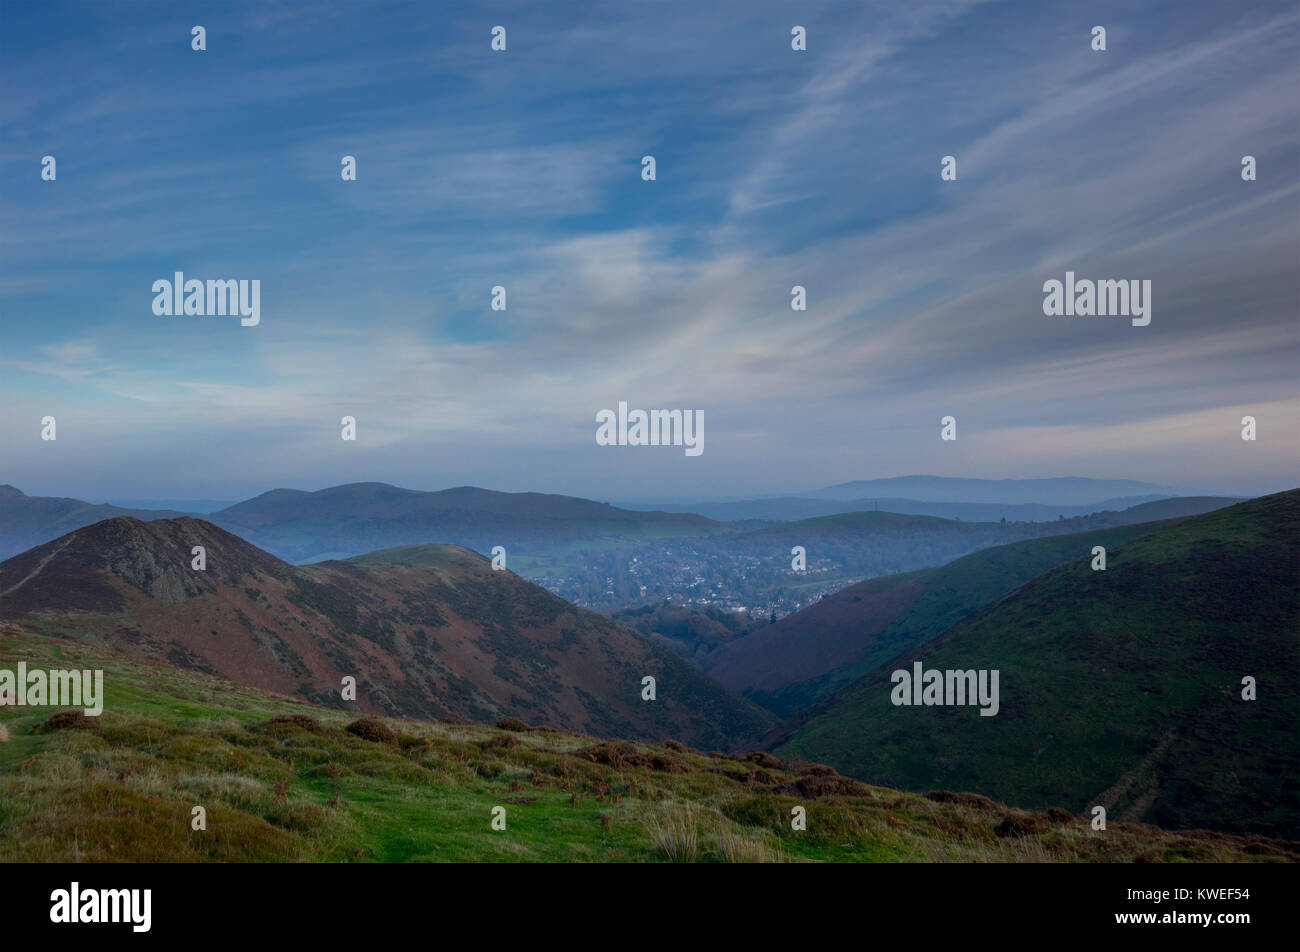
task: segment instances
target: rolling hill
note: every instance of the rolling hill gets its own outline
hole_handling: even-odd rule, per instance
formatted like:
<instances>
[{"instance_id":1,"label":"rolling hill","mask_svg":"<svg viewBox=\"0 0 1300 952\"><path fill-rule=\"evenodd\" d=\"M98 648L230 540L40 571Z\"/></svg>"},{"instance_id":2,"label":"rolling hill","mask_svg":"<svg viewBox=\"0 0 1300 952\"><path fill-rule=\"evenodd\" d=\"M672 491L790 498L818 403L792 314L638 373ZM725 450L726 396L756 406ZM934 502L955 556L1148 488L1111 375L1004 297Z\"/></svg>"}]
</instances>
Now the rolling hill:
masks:
<instances>
[{"instance_id":1,"label":"rolling hill","mask_svg":"<svg viewBox=\"0 0 1300 952\"><path fill-rule=\"evenodd\" d=\"M73 498L29 496L11 485L0 485L0 561L79 528L115 517L128 516L144 520L179 517L183 512L130 509L111 505L90 503Z\"/></svg>"},{"instance_id":2,"label":"rolling hill","mask_svg":"<svg viewBox=\"0 0 1300 952\"><path fill-rule=\"evenodd\" d=\"M1002 479L998 480L916 475L854 481L830 486L809 494L820 498L849 499L889 497L928 502L1040 504L1052 506L1091 505L1103 500L1120 497L1176 495L1172 488L1131 480L1097 479L1074 477L1061 477L1042 479Z\"/></svg>"},{"instance_id":3,"label":"rolling hill","mask_svg":"<svg viewBox=\"0 0 1300 952\"><path fill-rule=\"evenodd\" d=\"M891 497L852 498L848 499L826 498L781 497L719 502L646 504L639 507L678 513L694 513L714 520L736 524L751 522L788 522L844 513L876 511L978 522L1020 521L1043 522L1088 515L1096 512L1121 510L1165 497L1153 496L1106 498L1094 504L1080 505L1052 505L1032 503L937 502ZM1240 500L1230 499L1225 504ZM627 503L629 508L639 508Z\"/></svg>"},{"instance_id":4,"label":"rolling hill","mask_svg":"<svg viewBox=\"0 0 1300 952\"><path fill-rule=\"evenodd\" d=\"M1088 559L1093 545L1109 548L1146 533L1162 523L1139 524L1030 540L986 548L938 567L870 579L844 589L770 625L755 627L750 633L721 645L704 659L703 667L711 676L783 717L790 717L899 652L928 640L965 616L989 604L1019 586L1071 559Z\"/></svg>"},{"instance_id":5,"label":"rolling hill","mask_svg":"<svg viewBox=\"0 0 1300 952\"><path fill-rule=\"evenodd\" d=\"M1152 822L1169 827L1246 831L1293 837L1300 833L1300 742L1294 728L1300 720L1300 489L1257 499L1151 531L1109 550L1107 570L1093 572L1087 559L1071 559L918 646L904 651L798 716L770 741L779 755L812 757L865 781L916 790L941 787L978 792L1021 807L1058 803L1075 812L1103 805L1112 819ZM930 669L1000 671L1000 712L988 718L969 706L896 706L891 703L891 671L910 670L916 660ZM1244 677L1256 679L1259 700L1242 699Z\"/></svg>"},{"instance_id":6,"label":"rolling hill","mask_svg":"<svg viewBox=\"0 0 1300 952\"><path fill-rule=\"evenodd\" d=\"M1281 841L1204 832L1180 833L1118 822L1101 834L1065 811L1020 811L971 794L906 794L856 783L825 767L758 753L704 754L671 740L659 746L609 741L553 729L364 719L198 673L23 632L0 621L0 659L41 669L73 667L104 670L105 708L100 718L69 717L48 708L0 708L0 862L835 862L1296 862L1300 847ZM797 804L809 810L808 830L792 831L789 811ZM200 803L206 810L206 830L192 829L192 808ZM489 829L493 808L506 809L506 830Z\"/></svg>"},{"instance_id":7,"label":"rolling hill","mask_svg":"<svg viewBox=\"0 0 1300 952\"><path fill-rule=\"evenodd\" d=\"M0 617L32 630L224 677L230 680L327 704L339 703L343 676L356 677L358 709L397 716L456 716L482 721L511 715L568 729L640 739L678 738L703 747L725 748L757 738L775 723L768 713L717 684L673 654L508 572L492 570L487 559L459 547L429 546L415 564L396 564L375 553L365 564L334 562L294 567L210 523L190 518L149 522L117 517L80 530L0 563ZM657 700L643 702L641 678L657 678ZM207 570L191 569L193 546L206 547Z\"/></svg>"},{"instance_id":8,"label":"rolling hill","mask_svg":"<svg viewBox=\"0 0 1300 952\"><path fill-rule=\"evenodd\" d=\"M412 544L451 543L486 552L499 543L514 548L548 550L563 546L624 544L661 539L707 537L736 531L730 527L691 513L638 512L580 498L538 493L506 493L468 487L429 492L404 489L381 483L354 483L311 492L279 488L209 514L205 519L288 561L303 562L351 556L383 548ZM166 510L127 509L66 498L28 496L12 486L0 486L0 558L5 558L105 519L126 516L148 521L193 514Z\"/></svg>"},{"instance_id":9,"label":"rolling hill","mask_svg":"<svg viewBox=\"0 0 1300 952\"><path fill-rule=\"evenodd\" d=\"M536 493L507 493L467 487L430 492L402 489L381 483L357 483L311 492L284 489L274 490L211 515L210 521L285 559L302 562L320 558L350 556L380 549L417 544L450 542L483 552L502 544L512 551L542 550L581 543L590 545L680 537L697 537L732 532L731 528L696 515L631 511L580 498Z\"/></svg>"},{"instance_id":10,"label":"rolling hill","mask_svg":"<svg viewBox=\"0 0 1300 952\"><path fill-rule=\"evenodd\" d=\"M858 578L897 574L944 564L961 556L993 546L1019 541L1135 524L1207 512L1232 504L1235 500L1213 497L1183 497L1153 501L1118 511L1107 511L1046 522L1022 523L975 523L929 516L870 511L835 514L755 530L717 541L714 546L756 556L781 554L788 569L790 548L797 545L805 547L810 568L816 560L824 558L836 563L841 574ZM801 581L792 576L793 585Z\"/></svg>"}]
</instances>

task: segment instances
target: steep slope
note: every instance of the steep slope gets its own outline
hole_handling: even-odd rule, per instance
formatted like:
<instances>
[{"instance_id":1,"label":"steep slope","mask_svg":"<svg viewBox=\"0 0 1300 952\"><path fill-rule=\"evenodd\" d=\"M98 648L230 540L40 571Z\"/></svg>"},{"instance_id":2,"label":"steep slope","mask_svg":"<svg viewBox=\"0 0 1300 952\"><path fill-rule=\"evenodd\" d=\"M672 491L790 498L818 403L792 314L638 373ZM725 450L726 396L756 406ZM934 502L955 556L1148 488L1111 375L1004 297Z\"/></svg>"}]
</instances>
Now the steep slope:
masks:
<instances>
[{"instance_id":1,"label":"steep slope","mask_svg":"<svg viewBox=\"0 0 1300 952\"><path fill-rule=\"evenodd\" d=\"M924 642L967 615L995 601L1013 589L1071 559L1089 559L1093 546L1112 547L1153 530L1159 523L1148 523L993 546L938 567L866 580L722 646L706 657L703 667L713 678L758 702L781 717L789 717L901 651Z\"/></svg>"},{"instance_id":2,"label":"steep slope","mask_svg":"<svg viewBox=\"0 0 1300 952\"><path fill-rule=\"evenodd\" d=\"M495 572L484 557L457 547L432 547L422 565L323 563L299 568L288 564L209 523L187 518L146 523L123 517L87 527L0 564L0 615L29 629L225 677L241 683L337 705L343 676L356 677L359 709L392 715L464 717L484 722L508 715L591 733L658 739L672 736L705 747L723 747L759 736L773 725L769 714L724 689L671 653L508 572ZM642 677L657 678L657 700L641 701ZM194 546L206 548L207 570L191 569Z\"/></svg>"},{"instance_id":3,"label":"steep slope","mask_svg":"<svg viewBox=\"0 0 1300 952\"><path fill-rule=\"evenodd\" d=\"M1171 826L1250 831L1295 837L1300 831L1300 734L1300 596L1300 495L1299 490L1261 498L1155 530L1108 552L1108 569L1094 573L1086 560L1073 559L925 643L900 654L813 707L774 738L776 751L822 760L861 779L918 790L936 786L975 791L1021 806L1058 803L1078 812L1102 804L1112 817ZM891 703L892 670L910 670L915 660L933 670L999 670L1000 712L987 718L970 706L896 706ZM1242 678L1257 679L1258 701L1242 700Z\"/></svg>"},{"instance_id":4,"label":"steep slope","mask_svg":"<svg viewBox=\"0 0 1300 952\"><path fill-rule=\"evenodd\" d=\"M398 546L451 542L484 552L499 544L513 550L587 543L704 536L734 531L724 525L690 514L631 511L580 498L536 493L504 493L469 487L430 492L408 490L380 483L356 483L313 492L278 489L212 514L211 521L280 556L299 562L326 556L351 555Z\"/></svg>"}]
</instances>

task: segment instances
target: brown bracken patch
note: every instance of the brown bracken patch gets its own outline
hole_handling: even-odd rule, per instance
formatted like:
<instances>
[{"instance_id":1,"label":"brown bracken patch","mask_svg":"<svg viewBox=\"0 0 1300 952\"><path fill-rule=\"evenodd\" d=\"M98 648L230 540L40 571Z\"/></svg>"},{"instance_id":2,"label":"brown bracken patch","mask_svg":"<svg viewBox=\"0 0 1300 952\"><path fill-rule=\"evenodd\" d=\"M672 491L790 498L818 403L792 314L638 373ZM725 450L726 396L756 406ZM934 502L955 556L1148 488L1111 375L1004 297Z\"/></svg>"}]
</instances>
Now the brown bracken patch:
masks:
<instances>
[{"instance_id":1,"label":"brown bracken patch","mask_svg":"<svg viewBox=\"0 0 1300 952\"><path fill-rule=\"evenodd\" d=\"M397 744L398 740L397 734L380 720L373 718L361 718L348 725L346 731L364 740L379 743Z\"/></svg>"}]
</instances>

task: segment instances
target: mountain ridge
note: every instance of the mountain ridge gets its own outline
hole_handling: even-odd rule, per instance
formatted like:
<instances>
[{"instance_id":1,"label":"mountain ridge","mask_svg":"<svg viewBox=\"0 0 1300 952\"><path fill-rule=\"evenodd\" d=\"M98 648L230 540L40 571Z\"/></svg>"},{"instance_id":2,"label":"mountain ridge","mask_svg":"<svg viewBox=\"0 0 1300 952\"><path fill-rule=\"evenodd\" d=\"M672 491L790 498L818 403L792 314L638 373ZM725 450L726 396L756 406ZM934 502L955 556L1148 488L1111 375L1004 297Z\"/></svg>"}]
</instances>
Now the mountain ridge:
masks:
<instances>
[{"instance_id":1,"label":"mountain ridge","mask_svg":"<svg viewBox=\"0 0 1300 952\"><path fill-rule=\"evenodd\" d=\"M1106 571L1092 571L1089 559L1075 559L1033 579L921 644L908 648L791 719L766 741L774 752L818 759L867 782L917 789L939 785L981 793L1022 807L1051 800L1078 811L1099 803L1118 818L1182 828L1197 827L1296 836L1300 748L1294 736L1300 705L1294 674L1299 667L1300 489L1249 501L1165 526L1108 550ZM892 670L908 670L916 660L933 669L1000 669L1002 707L995 718L952 707L899 707L890 703ZM1242 699L1244 675L1257 679L1259 701Z\"/></svg>"},{"instance_id":2,"label":"mountain ridge","mask_svg":"<svg viewBox=\"0 0 1300 952\"><path fill-rule=\"evenodd\" d=\"M508 572L493 571L489 559L462 547L435 547L443 556L439 567L331 562L296 567L209 522L185 517L156 521L115 518L83 528L0 563L0 617L33 630L209 673L320 703L339 705L342 677L356 677L358 709L395 716L457 716L483 721L514 715L599 734L660 739L673 736L720 749L769 732L776 719L755 705L733 694L667 651ZM642 677L658 678L656 701L641 700ZM190 568L196 544L206 547L206 570Z\"/></svg>"}]
</instances>

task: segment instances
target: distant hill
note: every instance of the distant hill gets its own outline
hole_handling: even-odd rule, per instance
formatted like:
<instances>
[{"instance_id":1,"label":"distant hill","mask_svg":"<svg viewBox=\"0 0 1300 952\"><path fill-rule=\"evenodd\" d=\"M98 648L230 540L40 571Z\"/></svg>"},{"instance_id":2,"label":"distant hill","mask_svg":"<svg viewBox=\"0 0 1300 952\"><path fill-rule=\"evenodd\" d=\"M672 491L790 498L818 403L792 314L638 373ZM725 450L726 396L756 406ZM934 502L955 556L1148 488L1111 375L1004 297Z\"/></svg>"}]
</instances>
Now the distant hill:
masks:
<instances>
[{"instance_id":1,"label":"distant hill","mask_svg":"<svg viewBox=\"0 0 1300 952\"><path fill-rule=\"evenodd\" d=\"M0 563L0 617L34 631L225 677L231 681L338 706L343 676L356 677L358 709L395 716L458 716L485 722L507 715L589 733L651 739L671 737L708 748L722 748L759 737L775 723L768 713L723 688L671 653L591 612L584 611L509 572L493 571L488 560L463 548L438 546L403 556L413 564L387 563L376 553L364 564L333 562L294 567L208 522L189 518L148 522L118 517L76 531ZM657 700L643 702L641 678L657 678ZM192 547L206 547L207 570L191 569Z\"/></svg>"},{"instance_id":2,"label":"distant hill","mask_svg":"<svg viewBox=\"0 0 1300 952\"><path fill-rule=\"evenodd\" d=\"M932 502L889 497L844 499L789 497L681 505L677 504L645 505L640 508L680 513L690 512L715 520L739 525L754 520L769 522L794 521L842 513L876 511L929 516L975 522L1023 521L1041 522L1086 515L1105 510L1121 510L1166 496L1136 496L1107 499L1089 505L1060 505L1001 503ZM1225 505L1239 500L1225 500Z\"/></svg>"},{"instance_id":3,"label":"distant hill","mask_svg":"<svg viewBox=\"0 0 1300 952\"><path fill-rule=\"evenodd\" d=\"M696 515L629 511L582 498L534 493L507 493L467 487L431 492L402 489L381 483L356 483L313 492L277 489L213 514L209 520L288 560L307 561L325 554L360 554L379 549L416 544L451 542L486 553L495 545L536 550L579 543L596 544L679 537L697 537L732 532L728 527Z\"/></svg>"},{"instance_id":4,"label":"distant hill","mask_svg":"<svg viewBox=\"0 0 1300 952\"><path fill-rule=\"evenodd\" d=\"M1161 527L1109 550L1107 570L1093 572L1087 559L1075 558L1024 585L922 644L904 651L810 708L773 739L776 752L823 761L863 780L917 790L939 787L978 792L1020 806L1054 803L1081 812L1102 804L1112 819L1296 837L1300 832L1300 742L1294 729L1300 720L1300 491L1294 489ZM972 707L894 706L890 673L920 660L928 669L999 670L1000 712L984 718ZM1242 700L1242 678L1257 679L1258 701Z\"/></svg>"},{"instance_id":5,"label":"distant hill","mask_svg":"<svg viewBox=\"0 0 1300 952\"><path fill-rule=\"evenodd\" d=\"M987 548L934 568L870 579L850 586L768 626L758 626L745 636L721 645L703 661L705 670L714 678L783 717L789 717L900 652L928 640L967 615L999 599L1013 589L1071 559L1088 559L1094 544L1109 548L1152 531L1157 522L1030 540Z\"/></svg>"},{"instance_id":6,"label":"distant hill","mask_svg":"<svg viewBox=\"0 0 1300 952\"><path fill-rule=\"evenodd\" d=\"M858 578L896 574L939 565L981 549L1023 540L1134 524L1210 511L1232 504L1233 500L1211 497L1182 497L1151 502L1118 511L1108 511L1038 523L977 523L936 517L871 511L823 516L746 532L719 543L734 552L755 555L789 552L795 546L804 546L810 564L823 557L841 566L844 574ZM788 567L789 555L783 558Z\"/></svg>"},{"instance_id":7,"label":"distant hill","mask_svg":"<svg viewBox=\"0 0 1300 952\"><path fill-rule=\"evenodd\" d=\"M1052 506L1084 506L1119 497L1145 497L1178 495L1172 488L1131 480L1113 480L1070 477L1042 479L1017 479L989 480L919 475L854 481L825 488L805 495L835 499L896 498L925 502L1025 504L1034 503Z\"/></svg>"},{"instance_id":8,"label":"distant hill","mask_svg":"<svg viewBox=\"0 0 1300 952\"><path fill-rule=\"evenodd\" d=\"M63 497L33 497L10 485L0 485L0 559L4 559L78 528L118 516L129 516L145 520L177 517L185 514L180 512L129 509L105 504L93 504L80 500Z\"/></svg>"}]
</instances>

